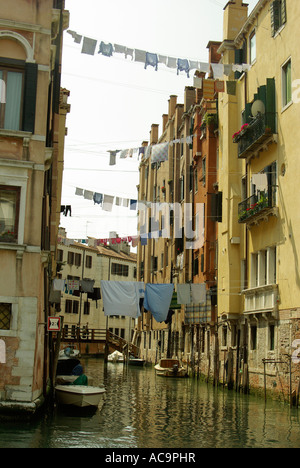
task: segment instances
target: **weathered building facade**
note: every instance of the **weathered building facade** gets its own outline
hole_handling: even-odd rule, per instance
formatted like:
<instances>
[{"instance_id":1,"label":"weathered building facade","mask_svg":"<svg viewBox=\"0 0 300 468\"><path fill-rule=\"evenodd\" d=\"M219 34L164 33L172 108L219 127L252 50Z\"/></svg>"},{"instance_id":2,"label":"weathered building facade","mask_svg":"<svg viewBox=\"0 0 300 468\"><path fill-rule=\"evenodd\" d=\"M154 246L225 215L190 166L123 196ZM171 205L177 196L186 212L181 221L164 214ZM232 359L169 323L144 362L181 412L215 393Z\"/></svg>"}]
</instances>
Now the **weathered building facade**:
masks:
<instances>
[{"instance_id":1,"label":"weathered building facade","mask_svg":"<svg viewBox=\"0 0 300 468\"><path fill-rule=\"evenodd\" d=\"M214 382L245 391L249 389L268 392L288 402L293 393L299 394L299 299L298 260L299 216L293 202L297 187L298 160L297 155L297 132L299 116L299 53L295 39L297 32L296 20L299 4L293 0L261 0L248 16L248 6L240 0L235 0L227 3L224 9L223 42L209 42L209 62L229 66L208 98L204 96L204 80L213 87L213 75L196 72L196 90L186 89L186 96L193 94L189 105L179 106L171 95L169 115L163 117L163 135L152 140L150 144L182 138L193 133L193 147L170 145L169 160L157 166L146 160L141 163L139 199L154 202L153 188L164 186L163 199L167 203L193 203L193 226L198 225L196 205L203 204L203 245L190 251L186 247L186 238L175 239L172 229L169 239L154 239L138 249L138 279L147 282L167 282L180 283L205 283L211 302L204 312L201 321L195 319L197 311L186 306L176 310L170 323L158 326L150 316L143 316L140 325L142 352L152 363L161 354L182 357L195 370Z\"/></svg>"},{"instance_id":2,"label":"weathered building facade","mask_svg":"<svg viewBox=\"0 0 300 468\"><path fill-rule=\"evenodd\" d=\"M68 92L60 89L60 71L63 30L68 27L69 14L64 9L64 2L57 0L32 0L25 2L17 0L13 5L3 0L1 4L0 37L1 120L0 125L0 284L0 335L2 354L0 365L0 412L15 409L33 414L42 403L46 392L46 382L49 371L48 338L46 324L51 309L48 302L51 280L55 273L55 256L60 207L60 198L66 114L70 111L67 102Z\"/></svg>"}]
</instances>

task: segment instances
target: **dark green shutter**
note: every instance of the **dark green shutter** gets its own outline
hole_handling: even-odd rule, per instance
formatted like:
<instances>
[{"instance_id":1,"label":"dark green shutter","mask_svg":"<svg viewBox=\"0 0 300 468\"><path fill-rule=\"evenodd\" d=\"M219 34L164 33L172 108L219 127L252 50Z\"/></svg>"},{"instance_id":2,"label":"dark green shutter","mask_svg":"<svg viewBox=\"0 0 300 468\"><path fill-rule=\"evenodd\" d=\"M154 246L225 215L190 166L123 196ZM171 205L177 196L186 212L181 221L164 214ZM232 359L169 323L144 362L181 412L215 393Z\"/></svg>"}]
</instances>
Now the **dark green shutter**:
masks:
<instances>
[{"instance_id":1,"label":"dark green shutter","mask_svg":"<svg viewBox=\"0 0 300 468\"><path fill-rule=\"evenodd\" d=\"M24 96L23 119L23 123L22 127L23 131L34 133L35 122L36 108L37 83L38 69L37 64L31 63L25 63L25 75Z\"/></svg>"},{"instance_id":2,"label":"dark green shutter","mask_svg":"<svg viewBox=\"0 0 300 468\"><path fill-rule=\"evenodd\" d=\"M243 64L244 60L244 49L236 49L235 52L235 64ZM242 74L242 72L237 72L239 71L235 72L235 79L239 79Z\"/></svg>"},{"instance_id":3,"label":"dark green shutter","mask_svg":"<svg viewBox=\"0 0 300 468\"><path fill-rule=\"evenodd\" d=\"M275 79L273 78L269 78L271 79L267 79L266 94L266 126L271 128L272 132L276 134L276 106L275 99L276 95L275 84Z\"/></svg>"},{"instance_id":4,"label":"dark green shutter","mask_svg":"<svg viewBox=\"0 0 300 468\"><path fill-rule=\"evenodd\" d=\"M274 0L272 4L271 5L271 32L273 38L280 26L280 11L281 5L280 0Z\"/></svg>"},{"instance_id":5,"label":"dark green shutter","mask_svg":"<svg viewBox=\"0 0 300 468\"><path fill-rule=\"evenodd\" d=\"M286 0L281 0L281 26L286 23L287 19L286 4Z\"/></svg>"}]
</instances>

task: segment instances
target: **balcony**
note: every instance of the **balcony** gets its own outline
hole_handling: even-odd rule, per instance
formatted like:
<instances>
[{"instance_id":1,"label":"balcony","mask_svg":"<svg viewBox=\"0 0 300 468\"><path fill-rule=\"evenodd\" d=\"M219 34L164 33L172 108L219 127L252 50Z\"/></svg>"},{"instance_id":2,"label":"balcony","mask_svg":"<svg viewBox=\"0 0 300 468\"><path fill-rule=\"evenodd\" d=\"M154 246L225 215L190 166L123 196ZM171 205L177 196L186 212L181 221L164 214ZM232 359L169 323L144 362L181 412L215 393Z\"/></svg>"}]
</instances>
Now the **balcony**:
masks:
<instances>
[{"instance_id":1,"label":"balcony","mask_svg":"<svg viewBox=\"0 0 300 468\"><path fill-rule=\"evenodd\" d=\"M267 189L263 191L259 191L239 204L238 209L238 219L239 223L257 224L263 219L267 219L271 215L277 215L278 207L277 209L276 204L277 186L269 185Z\"/></svg>"},{"instance_id":2,"label":"balcony","mask_svg":"<svg viewBox=\"0 0 300 468\"><path fill-rule=\"evenodd\" d=\"M241 131L236 134L234 138L234 143L238 143L238 158L243 159L253 156L261 151L267 147L267 145L272 143L276 141L276 138L274 136L275 130L273 122L275 122L275 114L260 114L260 112L254 120L248 125L244 127Z\"/></svg>"},{"instance_id":3,"label":"balcony","mask_svg":"<svg viewBox=\"0 0 300 468\"><path fill-rule=\"evenodd\" d=\"M271 284L269 285L261 286L242 291L245 297L244 314L265 313L271 313L275 318L278 308L278 284Z\"/></svg>"}]
</instances>

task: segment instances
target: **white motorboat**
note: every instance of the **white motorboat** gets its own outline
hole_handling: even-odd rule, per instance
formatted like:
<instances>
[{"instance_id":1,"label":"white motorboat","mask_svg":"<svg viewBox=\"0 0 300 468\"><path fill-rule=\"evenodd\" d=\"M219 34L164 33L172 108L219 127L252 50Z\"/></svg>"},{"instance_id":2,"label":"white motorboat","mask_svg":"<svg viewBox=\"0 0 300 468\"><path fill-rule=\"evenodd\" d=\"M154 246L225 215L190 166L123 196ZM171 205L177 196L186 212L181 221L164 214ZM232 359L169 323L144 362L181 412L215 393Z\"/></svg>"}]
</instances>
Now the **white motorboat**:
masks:
<instances>
[{"instance_id":1,"label":"white motorboat","mask_svg":"<svg viewBox=\"0 0 300 468\"><path fill-rule=\"evenodd\" d=\"M156 373L156 375L160 376L177 378L180 377L185 377L188 375L186 367L185 369L179 360L180 359L161 359L158 364L154 366Z\"/></svg>"},{"instance_id":2,"label":"white motorboat","mask_svg":"<svg viewBox=\"0 0 300 468\"><path fill-rule=\"evenodd\" d=\"M124 363L124 358L123 354L118 351L116 351L114 352L108 356L108 362L117 363Z\"/></svg>"},{"instance_id":3,"label":"white motorboat","mask_svg":"<svg viewBox=\"0 0 300 468\"><path fill-rule=\"evenodd\" d=\"M128 361L128 364L131 366L136 366L140 367L144 366L146 361L143 359L136 358L132 357L130 357Z\"/></svg>"},{"instance_id":4,"label":"white motorboat","mask_svg":"<svg viewBox=\"0 0 300 468\"><path fill-rule=\"evenodd\" d=\"M56 397L58 403L62 405L79 407L80 408L97 407L101 409L105 401L106 395L106 391L104 388L98 387L79 385L56 385L55 390Z\"/></svg>"}]
</instances>

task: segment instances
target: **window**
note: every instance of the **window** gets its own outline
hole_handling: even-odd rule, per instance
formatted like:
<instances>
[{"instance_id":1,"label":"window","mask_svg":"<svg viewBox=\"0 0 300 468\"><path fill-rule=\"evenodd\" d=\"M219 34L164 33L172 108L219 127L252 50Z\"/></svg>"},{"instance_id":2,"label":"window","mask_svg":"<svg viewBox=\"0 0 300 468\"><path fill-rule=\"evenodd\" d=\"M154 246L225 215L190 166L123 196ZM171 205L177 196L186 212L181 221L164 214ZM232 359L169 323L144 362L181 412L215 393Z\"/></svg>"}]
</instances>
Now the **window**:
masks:
<instances>
[{"instance_id":1,"label":"window","mask_svg":"<svg viewBox=\"0 0 300 468\"><path fill-rule=\"evenodd\" d=\"M194 188L195 186L194 190L196 194L198 191L198 173L197 169L195 169L194 174Z\"/></svg>"},{"instance_id":2,"label":"window","mask_svg":"<svg viewBox=\"0 0 300 468\"><path fill-rule=\"evenodd\" d=\"M72 252L68 252L68 258L67 262L69 265L73 265L74 263L74 253Z\"/></svg>"},{"instance_id":3,"label":"window","mask_svg":"<svg viewBox=\"0 0 300 468\"><path fill-rule=\"evenodd\" d=\"M24 61L5 58L0 58L0 129L16 131L24 131L34 133L36 105L37 79L38 69L37 64L31 63L25 63Z\"/></svg>"},{"instance_id":4,"label":"window","mask_svg":"<svg viewBox=\"0 0 300 468\"><path fill-rule=\"evenodd\" d=\"M280 28L286 23L287 19L286 4L286 0L275 0L271 5L271 27L272 37L274 37Z\"/></svg>"},{"instance_id":5,"label":"window","mask_svg":"<svg viewBox=\"0 0 300 468\"><path fill-rule=\"evenodd\" d=\"M183 175L180 179L180 201L183 201L184 199L184 177Z\"/></svg>"},{"instance_id":6,"label":"window","mask_svg":"<svg viewBox=\"0 0 300 468\"><path fill-rule=\"evenodd\" d=\"M12 304L6 303L0 303L0 330L10 330L10 326L12 314Z\"/></svg>"},{"instance_id":7,"label":"window","mask_svg":"<svg viewBox=\"0 0 300 468\"><path fill-rule=\"evenodd\" d=\"M89 315L90 313L90 304L89 302L85 302L84 305L84 315Z\"/></svg>"},{"instance_id":8,"label":"window","mask_svg":"<svg viewBox=\"0 0 300 468\"><path fill-rule=\"evenodd\" d=\"M72 313L72 300L67 299L65 303L65 313L68 314Z\"/></svg>"},{"instance_id":9,"label":"window","mask_svg":"<svg viewBox=\"0 0 300 468\"><path fill-rule=\"evenodd\" d=\"M256 350L257 348L257 327L258 326L254 325L252 327L251 325L250 332L251 336L250 337L250 346L251 350Z\"/></svg>"},{"instance_id":10,"label":"window","mask_svg":"<svg viewBox=\"0 0 300 468\"><path fill-rule=\"evenodd\" d=\"M19 216L20 194L20 187L6 186L0 186L0 242L5 242L16 243L18 239L18 226Z\"/></svg>"},{"instance_id":11,"label":"window","mask_svg":"<svg viewBox=\"0 0 300 468\"><path fill-rule=\"evenodd\" d=\"M270 324L269 327L269 350L274 351L275 349L275 326L274 324Z\"/></svg>"},{"instance_id":12,"label":"window","mask_svg":"<svg viewBox=\"0 0 300 468\"><path fill-rule=\"evenodd\" d=\"M283 65L282 70L282 107L286 106L292 102L292 86L291 65L291 60L289 60Z\"/></svg>"},{"instance_id":13,"label":"window","mask_svg":"<svg viewBox=\"0 0 300 468\"><path fill-rule=\"evenodd\" d=\"M75 256L75 266L80 267L81 265L81 254L76 253Z\"/></svg>"},{"instance_id":14,"label":"window","mask_svg":"<svg viewBox=\"0 0 300 468\"><path fill-rule=\"evenodd\" d=\"M129 277L129 266L127 265L112 263L111 268L111 274L114 275Z\"/></svg>"},{"instance_id":15,"label":"window","mask_svg":"<svg viewBox=\"0 0 300 468\"><path fill-rule=\"evenodd\" d=\"M6 69L0 66L0 128L8 130L20 130L22 127L21 118L22 120L22 103L23 89L24 75L22 71L14 71L11 69Z\"/></svg>"},{"instance_id":16,"label":"window","mask_svg":"<svg viewBox=\"0 0 300 468\"><path fill-rule=\"evenodd\" d=\"M254 30L250 36L250 64L253 64L256 60L256 33Z\"/></svg>"},{"instance_id":17,"label":"window","mask_svg":"<svg viewBox=\"0 0 300 468\"><path fill-rule=\"evenodd\" d=\"M86 268L92 268L92 256L87 256L86 259Z\"/></svg>"},{"instance_id":18,"label":"window","mask_svg":"<svg viewBox=\"0 0 300 468\"><path fill-rule=\"evenodd\" d=\"M202 178L203 186L207 185L206 184L206 158L203 158L202 161Z\"/></svg>"},{"instance_id":19,"label":"window","mask_svg":"<svg viewBox=\"0 0 300 468\"><path fill-rule=\"evenodd\" d=\"M63 262L63 252L64 254L63 250L59 249L57 251L57 261L59 262Z\"/></svg>"},{"instance_id":20,"label":"window","mask_svg":"<svg viewBox=\"0 0 300 468\"><path fill-rule=\"evenodd\" d=\"M79 301L73 301L73 314L78 314L79 310Z\"/></svg>"}]
</instances>

